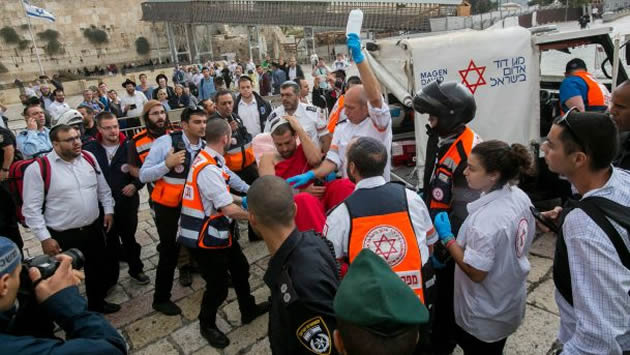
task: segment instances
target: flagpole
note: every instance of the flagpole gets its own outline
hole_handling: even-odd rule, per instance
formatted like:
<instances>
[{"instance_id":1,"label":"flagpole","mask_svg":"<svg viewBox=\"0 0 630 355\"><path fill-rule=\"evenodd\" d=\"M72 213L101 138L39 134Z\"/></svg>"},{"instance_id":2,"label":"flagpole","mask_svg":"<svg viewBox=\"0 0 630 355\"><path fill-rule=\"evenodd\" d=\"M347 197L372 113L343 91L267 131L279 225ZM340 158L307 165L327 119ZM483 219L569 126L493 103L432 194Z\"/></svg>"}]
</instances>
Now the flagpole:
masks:
<instances>
[{"instance_id":1,"label":"flagpole","mask_svg":"<svg viewBox=\"0 0 630 355\"><path fill-rule=\"evenodd\" d=\"M28 16L25 5L23 0L18 0L21 4L24 11L24 13L27 19L29 31L32 39L33 46L37 59L41 75L45 75L45 74L41 60L38 51L37 45L35 39L35 37L32 30L30 17Z\"/></svg>"}]
</instances>

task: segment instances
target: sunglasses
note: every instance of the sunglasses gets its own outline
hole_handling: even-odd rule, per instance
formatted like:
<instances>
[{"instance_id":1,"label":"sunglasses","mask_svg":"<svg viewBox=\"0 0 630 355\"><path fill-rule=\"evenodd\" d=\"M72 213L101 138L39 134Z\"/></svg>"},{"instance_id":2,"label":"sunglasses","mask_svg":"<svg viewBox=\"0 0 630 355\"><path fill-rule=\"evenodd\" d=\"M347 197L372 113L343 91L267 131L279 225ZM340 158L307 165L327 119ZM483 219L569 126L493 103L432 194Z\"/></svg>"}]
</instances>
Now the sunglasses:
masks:
<instances>
[{"instance_id":1,"label":"sunglasses","mask_svg":"<svg viewBox=\"0 0 630 355\"><path fill-rule=\"evenodd\" d=\"M572 107L562 116L554 120L553 123L559 125L563 125L567 128L568 132L572 135L576 143L584 150L585 150L585 146L584 142L572 127L568 119L569 115L574 111L577 111L577 107Z\"/></svg>"}]
</instances>

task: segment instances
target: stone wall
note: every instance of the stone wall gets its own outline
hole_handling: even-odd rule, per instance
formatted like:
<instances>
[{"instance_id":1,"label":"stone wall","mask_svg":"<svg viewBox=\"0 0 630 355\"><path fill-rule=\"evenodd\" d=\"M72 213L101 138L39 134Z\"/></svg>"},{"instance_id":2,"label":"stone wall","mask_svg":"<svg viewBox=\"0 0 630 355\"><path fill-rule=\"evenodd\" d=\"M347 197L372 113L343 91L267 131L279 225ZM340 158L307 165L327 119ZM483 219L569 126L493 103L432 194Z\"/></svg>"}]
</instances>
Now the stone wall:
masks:
<instances>
[{"instance_id":1,"label":"stone wall","mask_svg":"<svg viewBox=\"0 0 630 355\"><path fill-rule=\"evenodd\" d=\"M37 19L31 19L33 31L45 72L50 73L65 69L100 66L116 63L145 62L151 57L157 58L157 47L161 48L162 58L169 56L167 41L163 25L141 22L141 0L31 0L31 4L44 8L54 14L57 20L53 23ZM0 75L0 82L12 81L16 78L32 79L39 71L35 53L31 47L20 51L16 45L7 43L0 39L0 61L10 72ZM10 26L24 39L31 39L27 25L27 19L19 0L3 0L0 15L0 27ZM37 38L37 33L52 29L60 33L59 39L65 50L65 54L49 56L41 49L48 43ZM106 31L109 39L108 43L95 46L85 37L83 31L91 26ZM151 55L141 56L136 53L135 40L142 36L148 40L152 49Z\"/></svg>"}]
</instances>

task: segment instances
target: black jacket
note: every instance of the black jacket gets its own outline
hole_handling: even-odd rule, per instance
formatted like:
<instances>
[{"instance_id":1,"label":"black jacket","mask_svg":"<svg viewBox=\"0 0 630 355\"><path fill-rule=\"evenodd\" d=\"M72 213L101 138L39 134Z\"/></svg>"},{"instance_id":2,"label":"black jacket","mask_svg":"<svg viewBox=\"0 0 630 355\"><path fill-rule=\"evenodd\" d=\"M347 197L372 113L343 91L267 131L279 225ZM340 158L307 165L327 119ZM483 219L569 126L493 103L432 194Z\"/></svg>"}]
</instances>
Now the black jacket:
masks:
<instances>
[{"instance_id":1,"label":"black jacket","mask_svg":"<svg viewBox=\"0 0 630 355\"><path fill-rule=\"evenodd\" d=\"M260 122L261 132L264 131L264 128L267 121L268 117L272 111L272 108L270 103L262 98L256 91L252 92L255 97L257 104L260 118ZM238 107L239 109L239 104L241 100L241 95L239 94L236 99L234 105L234 112L239 116Z\"/></svg>"},{"instance_id":2,"label":"black jacket","mask_svg":"<svg viewBox=\"0 0 630 355\"><path fill-rule=\"evenodd\" d=\"M101 136L97 135L97 139L86 143L82 148L93 154L98 162L104 176L112 192L112 195L115 200L116 204L125 203L135 207L139 202L139 196L137 191L141 189L144 185L139 180L131 175L127 166L127 160L129 155L128 150L129 145L126 141L126 137L121 133L120 138L120 145L113 158L110 165L108 162L106 149L101 144ZM135 184L137 192L132 196L128 197L122 194L122 189L129 184Z\"/></svg>"},{"instance_id":3,"label":"black jacket","mask_svg":"<svg viewBox=\"0 0 630 355\"><path fill-rule=\"evenodd\" d=\"M323 238L311 232L300 232L295 229L270 260L268 269L263 279L271 291L271 308L269 314L269 339L273 355L327 353L336 354L332 341L332 335L336 327L336 322L333 309L333 301L339 283L337 265L331 249Z\"/></svg>"},{"instance_id":4,"label":"black jacket","mask_svg":"<svg viewBox=\"0 0 630 355\"><path fill-rule=\"evenodd\" d=\"M300 65L298 64L296 64L296 77L304 79L305 77L302 69ZM288 81L289 79L289 73L290 67L288 66L282 69L285 71Z\"/></svg>"},{"instance_id":5,"label":"black jacket","mask_svg":"<svg viewBox=\"0 0 630 355\"><path fill-rule=\"evenodd\" d=\"M630 133L625 132L620 135L620 140L619 153L613 162L613 165L622 169L630 170Z\"/></svg>"}]
</instances>

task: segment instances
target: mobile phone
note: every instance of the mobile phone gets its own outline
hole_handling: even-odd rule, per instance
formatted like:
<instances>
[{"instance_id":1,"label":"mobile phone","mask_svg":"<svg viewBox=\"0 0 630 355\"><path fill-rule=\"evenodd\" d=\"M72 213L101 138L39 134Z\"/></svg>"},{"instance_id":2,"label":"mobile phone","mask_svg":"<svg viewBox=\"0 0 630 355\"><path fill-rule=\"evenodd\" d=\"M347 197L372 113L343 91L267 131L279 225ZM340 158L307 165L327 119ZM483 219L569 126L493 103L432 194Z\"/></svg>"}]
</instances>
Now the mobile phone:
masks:
<instances>
[{"instance_id":1,"label":"mobile phone","mask_svg":"<svg viewBox=\"0 0 630 355\"><path fill-rule=\"evenodd\" d=\"M537 220L552 231L553 232L557 234L560 232L559 227L552 221L546 217L541 214L539 210L532 206L530 206L530 210L532 214L535 218Z\"/></svg>"},{"instance_id":2,"label":"mobile phone","mask_svg":"<svg viewBox=\"0 0 630 355\"><path fill-rule=\"evenodd\" d=\"M320 179L315 179L313 183L314 186L324 186L325 183L324 180Z\"/></svg>"}]
</instances>

